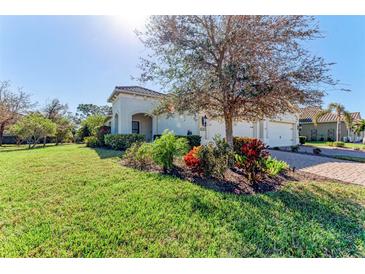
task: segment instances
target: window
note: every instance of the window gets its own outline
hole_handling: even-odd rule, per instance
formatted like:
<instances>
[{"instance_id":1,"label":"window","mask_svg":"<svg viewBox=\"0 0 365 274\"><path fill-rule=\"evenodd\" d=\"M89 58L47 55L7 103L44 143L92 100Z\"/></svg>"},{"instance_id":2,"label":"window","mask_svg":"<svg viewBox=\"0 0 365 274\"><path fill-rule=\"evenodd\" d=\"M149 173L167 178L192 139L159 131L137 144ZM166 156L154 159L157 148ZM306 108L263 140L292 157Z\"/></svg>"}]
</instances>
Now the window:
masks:
<instances>
[{"instance_id":1,"label":"window","mask_svg":"<svg viewBox=\"0 0 365 274\"><path fill-rule=\"evenodd\" d=\"M140 125L139 121L132 121L132 133L139 134L140 132Z\"/></svg>"}]
</instances>

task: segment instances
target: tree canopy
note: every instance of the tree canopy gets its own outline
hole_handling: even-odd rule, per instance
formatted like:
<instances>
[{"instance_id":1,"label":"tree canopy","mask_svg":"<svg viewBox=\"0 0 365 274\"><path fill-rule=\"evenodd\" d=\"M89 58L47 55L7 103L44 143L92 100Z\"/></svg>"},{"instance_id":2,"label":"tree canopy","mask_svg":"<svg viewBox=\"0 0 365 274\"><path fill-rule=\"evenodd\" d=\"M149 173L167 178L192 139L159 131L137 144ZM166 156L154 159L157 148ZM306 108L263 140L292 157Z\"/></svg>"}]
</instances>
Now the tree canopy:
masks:
<instances>
[{"instance_id":1,"label":"tree canopy","mask_svg":"<svg viewBox=\"0 0 365 274\"><path fill-rule=\"evenodd\" d=\"M316 56L302 46L304 41L322 37L315 17L299 16L152 16L146 26L146 31L139 34L140 39L150 51L149 55L141 59L140 67L141 71L140 81L157 81L169 94L159 108L161 112L172 109L176 111L203 112L213 119L223 119L225 123L227 141L232 145L233 121L255 121L290 112L296 112L299 105L319 105L325 92L324 86L338 84L330 75L330 64L321 57Z\"/></svg>"},{"instance_id":2,"label":"tree canopy","mask_svg":"<svg viewBox=\"0 0 365 274\"><path fill-rule=\"evenodd\" d=\"M82 121L81 125L84 126L88 127L87 128L90 132L92 136L96 136L99 128L104 125L106 118L106 116L100 115L91 115L86 118L86 119Z\"/></svg>"},{"instance_id":3,"label":"tree canopy","mask_svg":"<svg viewBox=\"0 0 365 274\"><path fill-rule=\"evenodd\" d=\"M45 118L42 114L38 113L32 113L23 117L9 129L15 135L16 135L23 140L26 140L30 147L34 147L43 137L55 135L56 131L56 124L49 119Z\"/></svg>"},{"instance_id":4,"label":"tree canopy","mask_svg":"<svg viewBox=\"0 0 365 274\"><path fill-rule=\"evenodd\" d=\"M35 105L30 102L30 95L23 91L20 87L16 92L11 90L11 86L9 81L2 81L0 84L0 147L2 144L2 140L4 132L9 126L13 124L23 115L30 109Z\"/></svg>"},{"instance_id":5,"label":"tree canopy","mask_svg":"<svg viewBox=\"0 0 365 274\"><path fill-rule=\"evenodd\" d=\"M92 104L79 104L77 108L76 116L79 121L86 119L88 116L95 115L100 115L107 116L111 114L111 107L107 105L101 106L96 105Z\"/></svg>"}]
</instances>

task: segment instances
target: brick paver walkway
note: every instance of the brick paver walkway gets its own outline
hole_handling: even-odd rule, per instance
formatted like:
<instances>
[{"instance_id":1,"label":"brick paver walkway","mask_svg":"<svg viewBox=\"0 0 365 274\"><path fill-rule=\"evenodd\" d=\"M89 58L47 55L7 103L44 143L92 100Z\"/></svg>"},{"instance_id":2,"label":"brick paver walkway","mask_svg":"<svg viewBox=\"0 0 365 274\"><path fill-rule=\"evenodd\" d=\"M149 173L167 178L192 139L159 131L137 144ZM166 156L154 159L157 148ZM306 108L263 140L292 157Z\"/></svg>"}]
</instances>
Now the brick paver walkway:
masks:
<instances>
[{"instance_id":1,"label":"brick paver walkway","mask_svg":"<svg viewBox=\"0 0 365 274\"><path fill-rule=\"evenodd\" d=\"M329 178L339 180L350 183L360 184L365 186L365 163L359 163L318 156L287 152L270 150L270 153L273 157L286 162L292 167L294 167L299 170L315 174Z\"/></svg>"}]
</instances>

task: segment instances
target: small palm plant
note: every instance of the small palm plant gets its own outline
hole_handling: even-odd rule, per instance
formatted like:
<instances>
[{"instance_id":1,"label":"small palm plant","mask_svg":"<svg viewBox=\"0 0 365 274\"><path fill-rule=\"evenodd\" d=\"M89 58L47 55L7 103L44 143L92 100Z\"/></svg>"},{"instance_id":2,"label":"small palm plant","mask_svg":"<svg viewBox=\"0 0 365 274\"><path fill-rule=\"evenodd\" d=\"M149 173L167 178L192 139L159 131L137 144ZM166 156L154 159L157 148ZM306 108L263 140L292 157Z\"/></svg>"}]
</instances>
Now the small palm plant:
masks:
<instances>
[{"instance_id":1,"label":"small palm plant","mask_svg":"<svg viewBox=\"0 0 365 274\"><path fill-rule=\"evenodd\" d=\"M318 123L318 120L325 115L331 113L335 113L336 115L337 126L336 133L336 142L340 141L341 129L341 121L344 121L348 129L352 128L351 127L352 121L351 113L347 111L343 105L342 104L334 103L330 103L327 108L327 109L320 111L314 118L314 123L317 127Z\"/></svg>"},{"instance_id":2,"label":"small palm plant","mask_svg":"<svg viewBox=\"0 0 365 274\"><path fill-rule=\"evenodd\" d=\"M365 119L361 119L361 120L356 121L353 127L354 131L357 135L360 135L362 131L363 133L365 130ZM365 145L365 138L363 138L363 142Z\"/></svg>"},{"instance_id":3,"label":"small palm plant","mask_svg":"<svg viewBox=\"0 0 365 274\"><path fill-rule=\"evenodd\" d=\"M354 132L359 135L361 132L365 131L365 119L363 119L356 121L356 123L354 125Z\"/></svg>"}]
</instances>

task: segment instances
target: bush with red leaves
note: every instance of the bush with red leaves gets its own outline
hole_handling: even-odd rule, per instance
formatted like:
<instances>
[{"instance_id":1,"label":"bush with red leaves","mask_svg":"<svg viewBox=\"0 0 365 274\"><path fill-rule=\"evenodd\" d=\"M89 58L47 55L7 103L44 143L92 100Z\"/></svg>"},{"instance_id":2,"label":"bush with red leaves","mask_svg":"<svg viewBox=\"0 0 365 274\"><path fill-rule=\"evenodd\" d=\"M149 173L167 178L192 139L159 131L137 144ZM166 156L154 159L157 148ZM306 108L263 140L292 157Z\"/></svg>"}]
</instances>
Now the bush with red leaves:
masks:
<instances>
[{"instance_id":1,"label":"bush with red leaves","mask_svg":"<svg viewBox=\"0 0 365 274\"><path fill-rule=\"evenodd\" d=\"M241 169L246 178L253 182L257 181L265 172L265 160L270 154L266 151L267 147L261 140L257 139L250 139L242 145L240 152L235 155L236 164L235 164L237 168Z\"/></svg>"},{"instance_id":2,"label":"bush with red leaves","mask_svg":"<svg viewBox=\"0 0 365 274\"><path fill-rule=\"evenodd\" d=\"M184 157L184 161L187 167L188 167L194 171L199 171L200 169L200 162L201 162L198 156L198 151L199 153L200 146L194 146Z\"/></svg>"}]
</instances>

